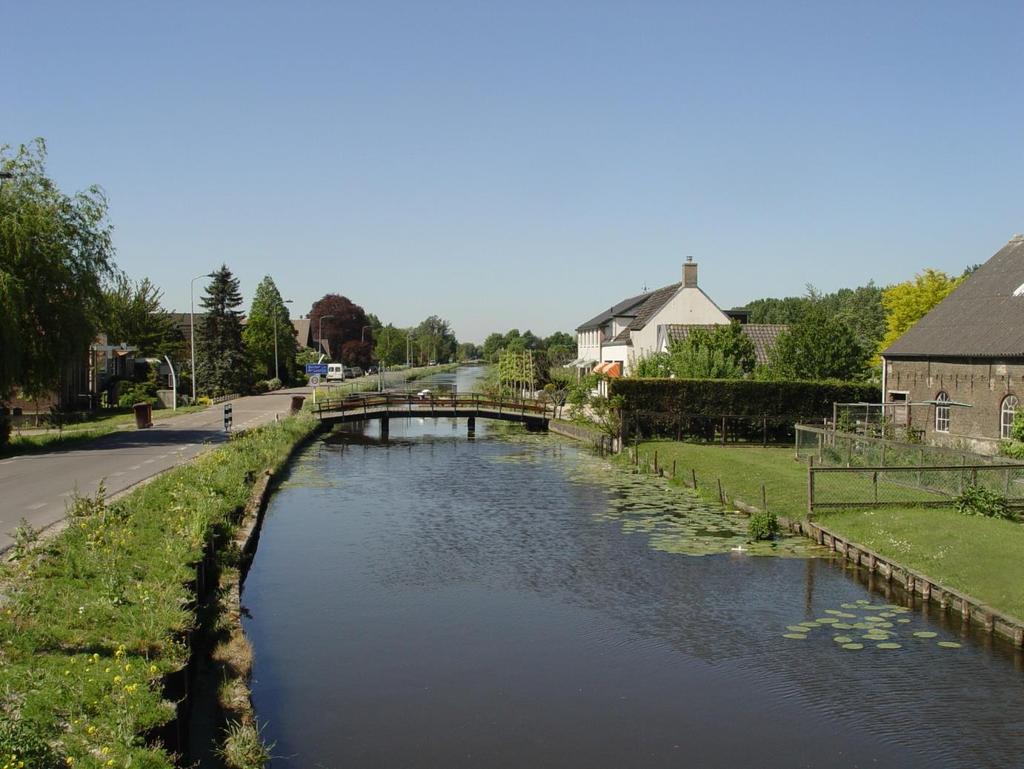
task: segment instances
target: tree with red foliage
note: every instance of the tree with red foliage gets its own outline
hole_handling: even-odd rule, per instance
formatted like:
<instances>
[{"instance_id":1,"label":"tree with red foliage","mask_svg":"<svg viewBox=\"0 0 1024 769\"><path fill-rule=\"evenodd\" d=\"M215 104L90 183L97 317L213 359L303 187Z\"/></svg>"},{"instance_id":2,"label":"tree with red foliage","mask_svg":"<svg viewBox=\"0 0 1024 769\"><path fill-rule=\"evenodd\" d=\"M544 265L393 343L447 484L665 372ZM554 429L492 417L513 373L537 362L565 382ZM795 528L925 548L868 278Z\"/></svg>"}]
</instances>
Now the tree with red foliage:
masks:
<instances>
[{"instance_id":1,"label":"tree with red foliage","mask_svg":"<svg viewBox=\"0 0 1024 769\"><path fill-rule=\"evenodd\" d=\"M373 347L373 331L372 326L364 309L343 296L336 294L327 294L313 304L309 315L314 336L320 333L320 318L324 318L322 325L324 351L328 353L330 359L349 365L367 366L371 363Z\"/></svg>"}]
</instances>

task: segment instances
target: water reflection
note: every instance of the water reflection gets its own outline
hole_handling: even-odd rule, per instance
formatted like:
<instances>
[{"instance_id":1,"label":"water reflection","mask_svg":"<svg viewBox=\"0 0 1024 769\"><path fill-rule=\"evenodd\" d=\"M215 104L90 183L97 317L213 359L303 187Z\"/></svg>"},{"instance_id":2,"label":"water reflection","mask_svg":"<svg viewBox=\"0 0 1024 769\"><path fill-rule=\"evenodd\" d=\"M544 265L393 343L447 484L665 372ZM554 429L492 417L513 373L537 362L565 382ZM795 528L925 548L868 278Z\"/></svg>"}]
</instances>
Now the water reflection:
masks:
<instances>
[{"instance_id":1,"label":"water reflection","mask_svg":"<svg viewBox=\"0 0 1024 769\"><path fill-rule=\"evenodd\" d=\"M780 638L787 626L829 615L826 610L870 599L863 573L827 559L752 557L730 553L692 557L659 549L650 532L623 528L630 516L650 515L650 499L615 517L622 491L588 477L600 461L556 440L504 440L479 422L475 443L456 424L394 420L387 446L374 439L374 427L314 446L297 461L289 481L273 500L243 599L252 615L246 626L256 650L254 700L282 766L457 767L738 767L918 767L1020 767L1022 679L1007 656L969 641L956 651L925 645L897 650L843 651L821 627L799 642ZM927 630L958 639L960 629L913 606L905 632Z\"/></svg>"}]
</instances>

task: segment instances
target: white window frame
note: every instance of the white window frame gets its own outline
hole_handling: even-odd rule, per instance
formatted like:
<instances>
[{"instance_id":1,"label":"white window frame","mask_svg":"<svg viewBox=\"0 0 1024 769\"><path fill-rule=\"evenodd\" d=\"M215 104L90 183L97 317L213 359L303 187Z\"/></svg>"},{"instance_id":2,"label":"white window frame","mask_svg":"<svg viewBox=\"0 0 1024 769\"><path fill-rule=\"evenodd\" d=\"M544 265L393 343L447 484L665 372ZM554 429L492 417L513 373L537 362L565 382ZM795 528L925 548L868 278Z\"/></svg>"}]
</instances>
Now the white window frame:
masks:
<instances>
[{"instance_id":1,"label":"white window frame","mask_svg":"<svg viewBox=\"0 0 1024 769\"><path fill-rule=\"evenodd\" d=\"M1001 402L1000 415L1000 438L1006 440L1010 440L1014 417L1019 403L1017 396L1013 394L1007 394Z\"/></svg>"},{"instance_id":2,"label":"white window frame","mask_svg":"<svg viewBox=\"0 0 1024 769\"><path fill-rule=\"evenodd\" d=\"M934 428L936 432L950 433L950 421L951 411L950 406L944 406L936 405L935 410L935 423ZM934 399L938 402L948 402L950 398L947 392L941 390Z\"/></svg>"}]
</instances>

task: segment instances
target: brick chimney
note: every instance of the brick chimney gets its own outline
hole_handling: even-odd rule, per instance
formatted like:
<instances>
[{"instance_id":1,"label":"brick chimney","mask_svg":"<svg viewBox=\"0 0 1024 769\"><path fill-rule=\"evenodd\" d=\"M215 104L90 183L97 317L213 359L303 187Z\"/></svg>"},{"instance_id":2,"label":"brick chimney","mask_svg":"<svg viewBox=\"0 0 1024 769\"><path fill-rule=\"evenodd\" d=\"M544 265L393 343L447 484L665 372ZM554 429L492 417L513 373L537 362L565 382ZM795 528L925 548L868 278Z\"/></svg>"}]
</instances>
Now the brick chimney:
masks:
<instances>
[{"instance_id":1,"label":"brick chimney","mask_svg":"<svg viewBox=\"0 0 1024 769\"><path fill-rule=\"evenodd\" d=\"M688 287L693 288L697 287L698 264L694 262L692 256L687 256L686 261L683 265L683 287Z\"/></svg>"}]
</instances>

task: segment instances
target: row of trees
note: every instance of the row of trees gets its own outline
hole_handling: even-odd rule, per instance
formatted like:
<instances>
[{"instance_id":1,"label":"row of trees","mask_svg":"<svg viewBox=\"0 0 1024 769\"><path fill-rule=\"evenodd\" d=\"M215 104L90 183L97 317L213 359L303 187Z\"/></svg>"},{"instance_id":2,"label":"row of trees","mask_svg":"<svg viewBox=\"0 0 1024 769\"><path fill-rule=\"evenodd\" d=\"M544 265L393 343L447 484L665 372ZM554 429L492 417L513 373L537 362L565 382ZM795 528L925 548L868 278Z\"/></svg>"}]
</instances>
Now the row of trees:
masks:
<instances>
[{"instance_id":1,"label":"row of trees","mask_svg":"<svg viewBox=\"0 0 1024 769\"><path fill-rule=\"evenodd\" d=\"M747 305L751 311L750 322L786 324L791 326L790 333L782 337L765 375L781 376L794 371L803 379L825 372L834 377L855 379L875 377L880 354L957 287L979 265L972 265L956 277L939 270L927 268L910 280L882 288L871 282L864 286L823 294L809 284L805 296L755 300Z\"/></svg>"},{"instance_id":2,"label":"row of trees","mask_svg":"<svg viewBox=\"0 0 1024 769\"><path fill-rule=\"evenodd\" d=\"M809 285L806 296L757 300L749 304L752 323L786 324L790 328L779 336L766 364L756 365L754 346L738 324L720 326L712 330L695 329L684 339L673 344L667 352L648 356L637 363L636 376L657 377L736 379L745 377L780 380L794 379L807 380L838 379L856 381L876 377L878 355L959 285L970 269L960 276L951 277L938 270L928 269L908 281L882 289L871 284L853 289L843 289L832 294L822 294Z\"/></svg>"},{"instance_id":3,"label":"row of trees","mask_svg":"<svg viewBox=\"0 0 1024 769\"><path fill-rule=\"evenodd\" d=\"M135 282L117 268L106 199L98 186L72 195L64 193L46 174L46 143L40 139L26 146L0 148L0 307L0 405L17 393L33 398L58 390L101 332L110 344L128 344L142 357L170 357L179 373L183 391L188 391L191 340L162 304L162 291L147 278ZM200 395L247 391L258 380L293 380L297 365L320 356L314 352L297 357L299 346L287 304L269 275L258 284L247 318L243 315L239 282L224 264L211 277L200 300L196 320L196 379ZM420 363L455 360L460 348L448 321L432 315L412 330L383 325L380 320L342 295L328 294L314 304L309 315L315 342L334 360L363 367L378 359L390 365L407 361Z\"/></svg>"}]
</instances>

